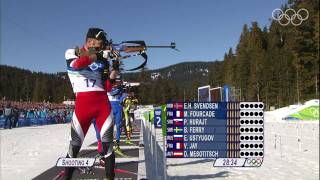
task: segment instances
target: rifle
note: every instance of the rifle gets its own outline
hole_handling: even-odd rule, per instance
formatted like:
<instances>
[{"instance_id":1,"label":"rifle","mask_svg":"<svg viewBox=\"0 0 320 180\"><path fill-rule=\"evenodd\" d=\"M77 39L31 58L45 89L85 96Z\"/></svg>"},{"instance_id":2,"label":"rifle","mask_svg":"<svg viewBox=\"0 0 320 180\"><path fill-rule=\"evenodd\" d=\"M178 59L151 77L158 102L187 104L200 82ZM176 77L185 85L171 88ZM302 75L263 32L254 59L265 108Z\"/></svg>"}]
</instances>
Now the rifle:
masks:
<instances>
[{"instance_id":1,"label":"rifle","mask_svg":"<svg viewBox=\"0 0 320 180\"><path fill-rule=\"evenodd\" d=\"M115 54L117 55L110 58L116 60L121 60L132 57L136 56L140 56L143 57L144 61L142 64L135 68L129 69L125 71L134 71L143 68L147 63L148 57L146 52L148 48L170 48L175 50L179 52L179 51L176 47L176 46L175 42L171 42L170 45L158 45L154 46L146 45L145 41L137 40L139 41L124 41L119 44L114 44L113 45L112 40L110 40L108 45L107 46L110 50L111 48L111 54ZM129 53L135 52L139 52L138 53L134 54L121 55L120 52ZM119 52L120 53L113 53L113 51Z\"/></svg>"},{"instance_id":2,"label":"rifle","mask_svg":"<svg viewBox=\"0 0 320 180\"><path fill-rule=\"evenodd\" d=\"M176 47L176 46L175 42L171 42L170 45L158 45L154 46L146 45L145 41L137 40L139 41L124 41L119 44L113 44L111 39L110 41L105 42L105 44L103 48L105 50L110 50L111 52L109 56L111 60L116 60L118 61L132 57L139 56L141 56L144 60L144 62L140 65L138 67L126 70L127 71L134 71L140 69L142 69L147 63L148 57L146 52L148 48L170 48L180 52ZM88 55L93 53L97 53L97 51L93 49L92 49L88 51L82 51L77 47L76 46L76 51L78 55L82 56L83 55ZM126 53L126 55L122 55L121 53ZM131 54L135 52L139 52L135 54Z\"/></svg>"}]
</instances>

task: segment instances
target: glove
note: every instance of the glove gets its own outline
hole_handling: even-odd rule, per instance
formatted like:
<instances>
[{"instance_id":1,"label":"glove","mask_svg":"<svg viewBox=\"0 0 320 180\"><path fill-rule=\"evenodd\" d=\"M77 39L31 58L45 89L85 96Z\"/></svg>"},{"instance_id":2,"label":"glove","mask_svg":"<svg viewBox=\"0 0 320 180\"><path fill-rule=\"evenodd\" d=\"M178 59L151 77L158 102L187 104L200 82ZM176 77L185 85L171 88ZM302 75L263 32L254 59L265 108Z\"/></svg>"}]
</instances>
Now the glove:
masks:
<instances>
[{"instance_id":1,"label":"glove","mask_svg":"<svg viewBox=\"0 0 320 180\"><path fill-rule=\"evenodd\" d=\"M96 53L95 49L93 48L89 48L88 51L87 51L80 49L77 45L74 49L74 54L79 57L80 56L89 56Z\"/></svg>"},{"instance_id":2,"label":"glove","mask_svg":"<svg viewBox=\"0 0 320 180\"><path fill-rule=\"evenodd\" d=\"M104 68L102 74L102 78L104 81L108 79L109 79L109 67L105 67L107 68Z\"/></svg>"},{"instance_id":3,"label":"glove","mask_svg":"<svg viewBox=\"0 0 320 180\"><path fill-rule=\"evenodd\" d=\"M96 53L97 59L103 60L101 59L107 59L109 55L110 51L108 50L104 50L102 51L98 51L100 52Z\"/></svg>"},{"instance_id":4,"label":"glove","mask_svg":"<svg viewBox=\"0 0 320 180\"><path fill-rule=\"evenodd\" d=\"M75 52L73 53L77 56L81 56L80 55L81 52L79 47L77 45L74 49Z\"/></svg>"},{"instance_id":5,"label":"glove","mask_svg":"<svg viewBox=\"0 0 320 180\"><path fill-rule=\"evenodd\" d=\"M109 55L110 58L113 59L117 59L121 56L120 55L118 51L111 51Z\"/></svg>"},{"instance_id":6,"label":"glove","mask_svg":"<svg viewBox=\"0 0 320 180\"><path fill-rule=\"evenodd\" d=\"M116 60L112 60L112 66L113 70L119 71L120 63L120 61Z\"/></svg>"}]
</instances>

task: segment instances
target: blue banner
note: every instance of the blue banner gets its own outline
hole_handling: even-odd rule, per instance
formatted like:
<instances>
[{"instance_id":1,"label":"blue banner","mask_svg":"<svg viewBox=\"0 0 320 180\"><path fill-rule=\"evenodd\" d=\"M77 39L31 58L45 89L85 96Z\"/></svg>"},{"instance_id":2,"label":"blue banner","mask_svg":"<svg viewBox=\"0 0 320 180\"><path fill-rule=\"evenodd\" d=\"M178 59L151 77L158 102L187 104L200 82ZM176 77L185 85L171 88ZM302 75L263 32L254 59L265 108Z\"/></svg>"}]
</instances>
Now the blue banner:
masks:
<instances>
[{"instance_id":1,"label":"blue banner","mask_svg":"<svg viewBox=\"0 0 320 180\"><path fill-rule=\"evenodd\" d=\"M162 112L161 108L158 108L154 110L154 124L155 128L161 128L162 126Z\"/></svg>"}]
</instances>

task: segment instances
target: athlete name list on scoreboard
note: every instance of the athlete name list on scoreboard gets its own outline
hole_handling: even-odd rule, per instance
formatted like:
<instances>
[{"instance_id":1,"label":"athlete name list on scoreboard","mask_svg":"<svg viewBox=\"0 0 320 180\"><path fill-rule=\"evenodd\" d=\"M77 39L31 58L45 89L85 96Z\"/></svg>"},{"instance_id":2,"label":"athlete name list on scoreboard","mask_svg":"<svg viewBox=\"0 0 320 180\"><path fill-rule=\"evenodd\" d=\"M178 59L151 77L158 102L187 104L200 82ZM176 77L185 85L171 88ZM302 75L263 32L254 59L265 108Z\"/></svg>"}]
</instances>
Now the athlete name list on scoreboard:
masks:
<instances>
[{"instance_id":1,"label":"athlete name list on scoreboard","mask_svg":"<svg viewBox=\"0 0 320 180\"><path fill-rule=\"evenodd\" d=\"M191 111L184 111L184 117L215 117L215 111L211 111L211 110L215 110L219 108L219 107L218 103L183 103L183 108L181 108L179 109L189 110Z\"/></svg>"},{"instance_id":2,"label":"athlete name list on scoreboard","mask_svg":"<svg viewBox=\"0 0 320 180\"><path fill-rule=\"evenodd\" d=\"M183 109L218 109L219 106L218 103L183 103Z\"/></svg>"},{"instance_id":3,"label":"athlete name list on scoreboard","mask_svg":"<svg viewBox=\"0 0 320 180\"><path fill-rule=\"evenodd\" d=\"M227 147L226 138L227 140L226 125L226 113L227 109L226 103L221 102L217 103L186 102L184 103L167 103L167 157L196 157L203 158L207 157L212 158L222 157L226 155Z\"/></svg>"}]
</instances>

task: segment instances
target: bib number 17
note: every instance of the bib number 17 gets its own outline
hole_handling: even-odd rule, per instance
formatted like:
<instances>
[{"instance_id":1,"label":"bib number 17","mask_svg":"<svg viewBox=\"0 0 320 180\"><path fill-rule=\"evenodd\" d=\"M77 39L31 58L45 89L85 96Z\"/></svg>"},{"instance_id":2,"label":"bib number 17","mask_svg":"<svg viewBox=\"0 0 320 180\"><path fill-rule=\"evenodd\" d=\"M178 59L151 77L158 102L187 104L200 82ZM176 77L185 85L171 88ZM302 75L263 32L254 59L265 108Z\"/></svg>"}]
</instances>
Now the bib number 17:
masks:
<instances>
[{"instance_id":1,"label":"bib number 17","mask_svg":"<svg viewBox=\"0 0 320 180\"><path fill-rule=\"evenodd\" d=\"M89 87L94 87L95 83L96 83L96 79L84 79L85 83L86 81L86 86Z\"/></svg>"}]
</instances>

